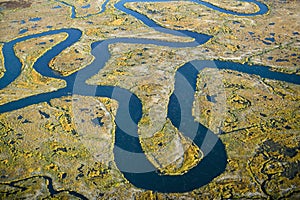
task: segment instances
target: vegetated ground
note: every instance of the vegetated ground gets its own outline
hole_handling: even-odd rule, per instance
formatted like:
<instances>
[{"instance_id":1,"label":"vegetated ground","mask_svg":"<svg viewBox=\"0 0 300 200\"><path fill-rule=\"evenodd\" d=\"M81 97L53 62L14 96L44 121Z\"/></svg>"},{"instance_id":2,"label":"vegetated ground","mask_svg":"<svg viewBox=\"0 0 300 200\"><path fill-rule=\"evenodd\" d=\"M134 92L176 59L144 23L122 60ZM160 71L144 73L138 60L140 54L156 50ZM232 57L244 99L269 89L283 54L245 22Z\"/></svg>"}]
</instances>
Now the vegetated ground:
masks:
<instances>
[{"instance_id":1,"label":"vegetated ground","mask_svg":"<svg viewBox=\"0 0 300 200\"><path fill-rule=\"evenodd\" d=\"M205 186L185 194L168 194L142 190L136 188L125 180L113 161L114 128L113 117L116 113L117 103L110 99L78 96L53 99L49 104L43 103L0 115L1 152L0 157L0 195L7 198L35 197L40 198L81 197L107 199L111 197L122 199L161 199L170 198L199 199L224 198L295 199L299 198L300 184L299 148L300 118L299 85L266 79L229 70L205 69L199 74L193 112L197 120L219 135L226 148L228 159L226 171ZM161 148L153 137L159 134L165 139L173 139L174 144L184 143L185 139L167 134L176 132L166 118L168 98L174 87L174 74L181 65L193 59L219 59L253 63L268 66L277 71L299 74L299 13L299 4L295 1L263 1L271 8L268 14L255 17L240 17L224 14L190 2L158 3L131 3L127 6L148 16L164 26L176 29L188 29L215 36L207 43L196 48L183 48L175 49L150 45L137 45L119 44L110 46L112 57L100 72L87 81L92 84L115 85L128 89L139 97L143 104L143 117L139 125L139 133L143 139L145 152L154 158L160 155L160 164L166 166L167 158L161 157L164 153L157 153ZM155 32L137 20L114 9L112 0L107 6L107 10L102 14L80 19L70 19L70 8L54 1L1 1L1 27L6 34L0 34L0 41L5 42L20 36L60 28L71 27L83 30L83 36L79 42L68 48L50 62L50 67L59 73L67 75L86 66L93 58L90 54L90 44L95 41L118 36L143 37L174 41L188 41L188 39ZM27 41L15 46L16 54L24 61L23 72L16 82L1 91L1 103L2 103L65 86L63 82L43 77L32 69L33 62L49 48L64 39L65 35L61 34ZM211 1L217 5L243 12L244 6L230 1L225 5L220 1ZM78 1L67 1L80 9L80 16L84 16L86 12L81 6L86 4ZM4 72L3 57L0 53L2 75ZM251 4L247 4L247 11L257 9ZM100 10L91 4L91 12L95 13ZM35 17L41 17L40 21L29 21ZM24 29L28 31L22 34L18 33Z\"/></svg>"}]
</instances>

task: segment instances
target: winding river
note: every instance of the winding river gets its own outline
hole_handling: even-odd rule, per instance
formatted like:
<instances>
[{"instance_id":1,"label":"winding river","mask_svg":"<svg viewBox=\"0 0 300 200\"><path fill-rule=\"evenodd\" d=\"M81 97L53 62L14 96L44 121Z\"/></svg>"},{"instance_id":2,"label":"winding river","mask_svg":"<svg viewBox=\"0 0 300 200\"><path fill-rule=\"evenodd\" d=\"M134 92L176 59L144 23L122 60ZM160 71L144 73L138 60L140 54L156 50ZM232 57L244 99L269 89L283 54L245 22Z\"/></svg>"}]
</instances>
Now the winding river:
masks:
<instances>
[{"instance_id":1,"label":"winding river","mask_svg":"<svg viewBox=\"0 0 300 200\"><path fill-rule=\"evenodd\" d=\"M214 67L221 69L229 69L250 74L255 74L267 78L300 84L299 76L279 73L270 71L267 67L259 66L251 66L228 62L218 61L203 61L197 60L189 62L177 70L175 77L175 88L169 100L167 117L171 120L172 124L176 127L186 136L192 138L194 143L200 147L204 154L203 160L196 166L183 175L162 175L158 173L143 153L137 134L137 125L142 116L142 103L136 95L125 89L113 86L105 86L89 85L84 82L102 69L111 56L108 48L109 44L120 43L153 44L158 46L181 47L193 47L206 43L212 36L197 33L187 30L173 30L162 27L152 20L141 14L126 8L124 4L128 2L141 2L138 0L122 0L115 4L116 8L139 19L146 25L158 31L175 35L182 35L194 38L193 42L169 42L157 40L138 38L116 38L92 43L92 54L95 58L93 62L83 69L68 76L62 76L56 73L49 68L45 68L45 63L49 63L51 59L58 55L61 51L75 43L80 39L82 32L77 29L69 28L49 31L18 38L4 44L3 49L6 71L4 75L0 80L0 89L4 88L12 82L20 75L22 64L15 54L13 46L18 43L33 38L61 33L67 33L68 37L48 51L34 63L33 68L43 76L66 80L67 86L59 90L28 97L2 105L0 109L0 113L11 111L42 102L48 102L52 99L75 94L81 95L113 98L119 102L119 107L115 119L116 126L114 155L117 166L127 180L136 187L161 192L186 192L205 185L225 170L227 159L225 148L220 139L212 132L200 123L196 122L192 114L192 108L196 86L197 75L203 68ZM190 0L221 12L235 15L248 16L261 15L268 11L267 6L255 0L248 0L259 6L260 10L256 13L248 14L238 13L222 9L204 1ZM167 0L147 0L144 2L161 2ZM75 9L72 9L72 18L76 17ZM101 12L106 11L104 6Z\"/></svg>"}]
</instances>

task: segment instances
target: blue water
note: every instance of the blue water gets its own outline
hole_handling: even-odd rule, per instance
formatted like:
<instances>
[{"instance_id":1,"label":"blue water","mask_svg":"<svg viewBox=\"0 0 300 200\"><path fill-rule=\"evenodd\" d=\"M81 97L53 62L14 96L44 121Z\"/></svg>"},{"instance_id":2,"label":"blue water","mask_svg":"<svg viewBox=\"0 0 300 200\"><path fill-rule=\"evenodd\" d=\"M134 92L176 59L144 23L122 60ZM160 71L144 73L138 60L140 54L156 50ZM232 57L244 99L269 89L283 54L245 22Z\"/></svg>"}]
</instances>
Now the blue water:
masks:
<instances>
[{"instance_id":1,"label":"blue water","mask_svg":"<svg viewBox=\"0 0 300 200\"><path fill-rule=\"evenodd\" d=\"M53 9L60 9L62 7L59 5L52 8Z\"/></svg>"},{"instance_id":2,"label":"blue water","mask_svg":"<svg viewBox=\"0 0 300 200\"><path fill-rule=\"evenodd\" d=\"M27 32L29 30L26 28L22 29L19 31L19 34L22 34Z\"/></svg>"},{"instance_id":3,"label":"blue water","mask_svg":"<svg viewBox=\"0 0 300 200\"><path fill-rule=\"evenodd\" d=\"M271 42L275 42L275 38L271 37L269 38L265 38L265 40L267 40Z\"/></svg>"},{"instance_id":4,"label":"blue water","mask_svg":"<svg viewBox=\"0 0 300 200\"><path fill-rule=\"evenodd\" d=\"M90 8L90 4L87 4L87 5L80 7L83 8L85 9Z\"/></svg>"},{"instance_id":5,"label":"blue water","mask_svg":"<svg viewBox=\"0 0 300 200\"><path fill-rule=\"evenodd\" d=\"M189 47L201 45L207 42L211 36L186 30L177 31L161 27L152 20L143 15L124 7L124 3L129 2L124 0L116 4L115 7L139 19L146 25L153 28L157 31L194 38L194 42L167 42L159 40L130 38L115 38L92 43L92 53L95 58L93 62L83 69L68 76L61 76L45 66L53 58L66 48L78 41L83 33L77 29L67 29L53 30L37 34L21 37L4 44L3 49L6 71L4 75L0 80L0 89L4 88L17 78L21 72L21 63L14 53L13 46L18 43L28 39L65 32L69 34L67 39L61 42L48 51L35 62L33 68L43 76L56 78L64 80L67 86L59 90L28 97L2 105L0 109L0 113L11 111L42 102L48 102L52 99L75 94L90 96L96 96L114 98L120 103L115 119L116 126L114 155L116 164L127 180L137 187L162 192L186 192L205 185L225 170L227 161L225 148L221 140L212 132L200 123L196 122L192 115L192 109L196 87L197 74L203 69L208 68L229 69L245 73L258 75L262 77L299 84L299 76L272 72L266 67L220 61L205 61L197 60L189 62L177 70L175 77L175 88L169 99L167 116L175 127L186 136L191 138L195 144L199 146L204 154L203 160L196 166L183 175L172 176L159 174L145 156L139 142L137 124L142 116L142 103L136 95L125 89L113 86L106 86L88 85L84 82L102 69L111 56L107 46L116 43L150 44L173 47ZM224 13L245 16L252 16L267 13L267 7L263 4L256 1L249 1L258 4L261 9L256 13L250 14L236 13L222 9L202 1L192 0L193 1ZM72 8L72 18L76 17L75 9L70 5L60 2ZM102 124L97 119L92 122ZM122 112L128 108L130 112ZM150 2L162 2L156 0ZM128 168L129 163L132 168ZM101 12L105 10L104 6Z\"/></svg>"},{"instance_id":6,"label":"blue water","mask_svg":"<svg viewBox=\"0 0 300 200\"><path fill-rule=\"evenodd\" d=\"M232 15L243 16L253 16L260 15L264 14L268 12L268 7L264 4L256 0L245 0L246 2L250 2L254 3L259 7L259 11L258 11L254 13L241 13L224 9L214 5L208 2L203 1L199 0L190 0L188 1L194 2L220 12ZM140 1L134 0L123 0L121 1L115 5L116 7L117 8L124 11L128 14L134 13L137 14L137 12L131 11L130 11L124 7L124 3L133 2L171 2L168 0L138 0Z\"/></svg>"},{"instance_id":7,"label":"blue water","mask_svg":"<svg viewBox=\"0 0 300 200\"><path fill-rule=\"evenodd\" d=\"M43 18L37 17L33 18L30 18L29 21L34 22L39 21Z\"/></svg>"}]
</instances>

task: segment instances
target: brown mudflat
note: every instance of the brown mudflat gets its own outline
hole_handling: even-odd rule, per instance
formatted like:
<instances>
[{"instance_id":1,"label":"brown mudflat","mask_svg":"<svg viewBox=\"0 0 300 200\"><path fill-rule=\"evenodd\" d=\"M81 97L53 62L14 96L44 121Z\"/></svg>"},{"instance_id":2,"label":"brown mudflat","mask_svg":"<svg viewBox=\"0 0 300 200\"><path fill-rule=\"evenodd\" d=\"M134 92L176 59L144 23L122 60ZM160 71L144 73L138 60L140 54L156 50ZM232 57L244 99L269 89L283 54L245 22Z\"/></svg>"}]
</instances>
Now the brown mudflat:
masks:
<instances>
[{"instance_id":1,"label":"brown mudflat","mask_svg":"<svg viewBox=\"0 0 300 200\"><path fill-rule=\"evenodd\" d=\"M31 2L21 0L19 1L8 1L0 2L0 7L6 9L11 9L22 8L26 8L31 6Z\"/></svg>"}]
</instances>

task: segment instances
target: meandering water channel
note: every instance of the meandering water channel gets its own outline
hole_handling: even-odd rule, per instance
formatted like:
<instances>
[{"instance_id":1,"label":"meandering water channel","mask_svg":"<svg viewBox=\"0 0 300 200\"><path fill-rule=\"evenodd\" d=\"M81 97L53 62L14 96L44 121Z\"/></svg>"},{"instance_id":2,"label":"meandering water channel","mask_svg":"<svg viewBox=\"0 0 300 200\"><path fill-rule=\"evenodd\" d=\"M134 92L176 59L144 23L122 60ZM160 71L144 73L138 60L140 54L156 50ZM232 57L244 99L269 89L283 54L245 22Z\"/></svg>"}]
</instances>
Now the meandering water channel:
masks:
<instances>
[{"instance_id":1,"label":"meandering water channel","mask_svg":"<svg viewBox=\"0 0 300 200\"><path fill-rule=\"evenodd\" d=\"M138 0L123 0L115 4L116 8L139 19L146 25L160 32L195 38L193 42L169 42L158 40L138 38L116 38L92 43L92 54L95 58L91 64L80 70L68 76L61 76L50 69L43 67L53 58L66 48L77 42L82 34L81 30L70 28L55 30L21 37L4 44L3 50L6 72L0 80L0 89L4 88L12 82L20 75L22 64L13 50L14 44L33 38L61 33L67 33L68 37L48 51L34 63L33 68L43 76L61 79L66 81L67 86L59 90L28 97L2 105L0 109L0 113L11 111L42 102L48 102L52 99L75 94L81 95L113 98L119 102L119 107L115 119L116 126L114 155L116 164L127 180L137 187L162 192L187 192L206 184L225 170L227 159L225 148L221 140L212 132L200 123L196 122L192 114L192 108L196 86L197 75L204 67L216 67L220 69L229 69L277 80L300 84L299 76L279 73L270 71L267 67L259 66L251 66L228 62L218 61L196 61L189 62L177 70L175 78L175 88L169 100L167 117L171 120L172 124L176 127L186 136L190 137L196 145L200 147L204 154L203 160L196 166L183 175L162 175L158 173L143 153L137 134L138 129L137 125L142 116L142 103L136 95L125 89L113 86L105 86L89 85L84 82L102 69L111 56L108 48L109 44L122 43L153 44L161 46L178 47L193 47L206 43L212 36L201 34L186 30L173 30L162 27L146 16L124 7L126 2L142 2ZM203 1L190 0L227 14L247 16L261 15L268 11L267 6L255 0L248 0L259 6L260 10L256 13L246 14L228 11ZM145 2L161 2L167 0L145 0ZM72 18L76 17L75 9L72 9ZM104 6L101 12L106 11Z\"/></svg>"}]
</instances>

